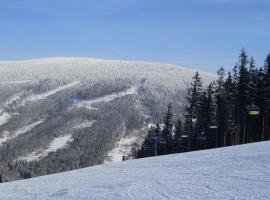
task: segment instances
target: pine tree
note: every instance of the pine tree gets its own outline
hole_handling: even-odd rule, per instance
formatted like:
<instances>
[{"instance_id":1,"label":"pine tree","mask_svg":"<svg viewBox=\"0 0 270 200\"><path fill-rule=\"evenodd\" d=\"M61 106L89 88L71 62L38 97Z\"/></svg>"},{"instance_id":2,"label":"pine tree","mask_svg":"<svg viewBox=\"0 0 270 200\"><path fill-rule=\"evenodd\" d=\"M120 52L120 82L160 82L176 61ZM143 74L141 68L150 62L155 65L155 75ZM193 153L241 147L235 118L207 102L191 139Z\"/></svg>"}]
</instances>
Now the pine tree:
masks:
<instances>
[{"instance_id":1,"label":"pine tree","mask_svg":"<svg viewBox=\"0 0 270 200\"><path fill-rule=\"evenodd\" d=\"M254 140L256 141L260 141L264 140L264 133L265 131L263 125L265 121L265 112L266 114L265 105L265 94L264 96L265 91L265 87L264 80L265 74L263 68L261 67L258 71L257 79L256 84L256 94L254 102L259 108L260 109L260 113L259 126L256 131L257 133Z\"/></svg>"},{"instance_id":2,"label":"pine tree","mask_svg":"<svg viewBox=\"0 0 270 200\"><path fill-rule=\"evenodd\" d=\"M198 71L196 71L195 74L192 79L193 79L193 83L192 81L191 86L188 90L188 94L187 99L188 103L186 119L186 126L189 132L187 133L190 134L194 134L194 126L197 119L199 113L199 109L202 92L203 91L201 79Z\"/></svg>"},{"instance_id":3,"label":"pine tree","mask_svg":"<svg viewBox=\"0 0 270 200\"><path fill-rule=\"evenodd\" d=\"M174 152L181 152L181 141L182 129L182 125L181 118L178 118L175 126L175 132L173 140L174 138Z\"/></svg>"},{"instance_id":4,"label":"pine tree","mask_svg":"<svg viewBox=\"0 0 270 200\"><path fill-rule=\"evenodd\" d=\"M169 103L167 111L165 114L164 119L164 128L162 132L162 137L166 140L167 144L167 152L170 153L172 152L173 138L172 134L173 124L173 116L171 103Z\"/></svg>"},{"instance_id":5,"label":"pine tree","mask_svg":"<svg viewBox=\"0 0 270 200\"><path fill-rule=\"evenodd\" d=\"M235 94L233 79L231 73L229 72L224 86L225 92L225 108L226 112L227 128L227 132L226 141L227 141L226 145L234 145L236 141L237 138L236 137L235 120Z\"/></svg>"},{"instance_id":6,"label":"pine tree","mask_svg":"<svg viewBox=\"0 0 270 200\"><path fill-rule=\"evenodd\" d=\"M254 100L256 96L257 90L256 92L257 87L256 89L258 77L258 71L255 66L255 61L253 57L252 56L250 60L249 73L249 95L252 102L250 103L254 103Z\"/></svg>"},{"instance_id":7,"label":"pine tree","mask_svg":"<svg viewBox=\"0 0 270 200\"><path fill-rule=\"evenodd\" d=\"M177 119L177 120L175 128L175 132L174 137L175 140L179 140L181 136L182 132L182 125L181 118Z\"/></svg>"},{"instance_id":8,"label":"pine tree","mask_svg":"<svg viewBox=\"0 0 270 200\"><path fill-rule=\"evenodd\" d=\"M213 82L209 84L207 88L207 115L205 125L207 126L205 126L207 141L207 148L214 148L215 146L215 142L216 132L214 132L210 129L212 117L216 115L215 112L215 108L213 99L214 97L214 92L213 87L214 83Z\"/></svg>"},{"instance_id":9,"label":"pine tree","mask_svg":"<svg viewBox=\"0 0 270 200\"><path fill-rule=\"evenodd\" d=\"M197 142L197 146L194 147L197 149L204 149L206 144L205 145L206 136L206 132L208 129L209 123L208 119L209 113L209 107L207 95L206 91L204 91L201 96L199 103L199 110L197 119L195 125L195 129L196 129L195 133L195 138Z\"/></svg>"},{"instance_id":10,"label":"pine tree","mask_svg":"<svg viewBox=\"0 0 270 200\"><path fill-rule=\"evenodd\" d=\"M258 69L256 69L254 57L251 57L249 65L249 89L248 87L249 99L248 105L249 111L251 111L249 110L259 107L255 103L257 92L258 73ZM257 117L252 116L248 115L247 122L246 141L247 142L252 142L257 140L258 136L258 121Z\"/></svg>"},{"instance_id":11,"label":"pine tree","mask_svg":"<svg viewBox=\"0 0 270 200\"><path fill-rule=\"evenodd\" d=\"M218 146L225 146L226 140L225 141L226 137L225 131L226 129L226 119L225 96L225 81L224 79L225 75L225 71L223 67L222 67L217 71L218 77L217 84L217 88L215 92L216 94L216 99L217 111L216 118L218 126L218 135L217 133L218 139L217 137L218 142Z\"/></svg>"},{"instance_id":12,"label":"pine tree","mask_svg":"<svg viewBox=\"0 0 270 200\"><path fill-rule=\"evenodd\" d=\"M247 67L248 61L248 57L244 49L243 49L240 55L239 60L239 79L238 83L237 106L237 122L239 126L239 134L238 143L245 143L246 139L246 129L247 113L247 109L249 105L249 75L246 65Z\"/></svg>"},{"instance_id":13,"label":"pine tree","mask_svg":"<svg viewBox=\"0 0 270 200\"><path fill-rule=\"evenodd\" d=\"M159 123L156 123L155 133L156 131L156 133L161 134L161 129Z\"/></svg>"},{"instance_id":14,"label":"pine tree","mask_svg":"<svg viewBox=\"0 0 270 200\"><path fill-rule=\"evenodd\" d=\"M269 53L266 58L263 70L264 71L263 78L263 84L264 84L262 97L264 106L263 104L264 109L263 118L264 139L268 140L269 139L270 139L270 101L270 63L270 53Z\"/></svg>"}]
</instances>

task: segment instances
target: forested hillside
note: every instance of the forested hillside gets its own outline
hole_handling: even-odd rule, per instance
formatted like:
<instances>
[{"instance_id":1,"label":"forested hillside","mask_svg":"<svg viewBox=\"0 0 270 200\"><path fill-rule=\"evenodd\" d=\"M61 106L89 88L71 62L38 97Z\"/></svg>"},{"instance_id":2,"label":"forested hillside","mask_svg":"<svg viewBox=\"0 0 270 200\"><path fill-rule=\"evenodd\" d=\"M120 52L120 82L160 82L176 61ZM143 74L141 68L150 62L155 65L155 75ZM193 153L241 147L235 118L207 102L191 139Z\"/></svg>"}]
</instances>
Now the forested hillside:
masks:
<instances>
[{"instance_id":1,"label":"forested hillside","mask_svg":"<svg viewBox=\"0 0 270 200\"><path fill-rule=\"evenodd\" d=\"M185 109L185 102L186 90L195 70L189 70L178 66L154 63L103 60L83 58L50 58L24 61L0 62L0 173L3 181L8 181L65 171L113 161L121 161L122 157L129 158L134 156L148 130L148 124L154 121L162 121L163 113L170 101L175 113L182 114ZM216 76L201 72L202 77L206 80L206 84L213 80Z\"/></svg>"},{"instance_id":2,"label":"forested hillside","mask_svg":"<svg viewBox=\"0 0 270 200\"><path fill-rule=\"evenodd\" d=\"M261 67L256 67L255 61L253 57L249 58L245 50L242 50L238 61L231 71L226 72L222 66L217 72L217 80L210 83L207 87L203 87L204 81L199 72L195 72L194 76L186 95L187 103L185 111L182 116L177 114L169 103L168 110L165 112L163 121L155 122L138 153L137 157L143 157L189 151L213 148L235 145L268 140L270 139L270 53L266 58L264 65Z\"/></svg>"}]
</instances>

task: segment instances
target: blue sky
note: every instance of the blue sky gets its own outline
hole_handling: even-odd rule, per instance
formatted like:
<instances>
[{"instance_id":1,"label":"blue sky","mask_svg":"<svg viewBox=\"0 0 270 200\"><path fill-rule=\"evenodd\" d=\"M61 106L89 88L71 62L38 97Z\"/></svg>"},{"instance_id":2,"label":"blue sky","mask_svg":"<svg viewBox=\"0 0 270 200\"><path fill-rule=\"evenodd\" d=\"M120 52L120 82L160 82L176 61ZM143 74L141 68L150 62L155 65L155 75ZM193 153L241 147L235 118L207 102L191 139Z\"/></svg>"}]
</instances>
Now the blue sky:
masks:
<instances>
[{"instance_id":1,"label":"blue sky","mask_svg":"<svg viewBox=\"0 0 270 200\"><path fill-rule=\"evenodd\" d=\"M223 66L228 69L234 65L238 58L241 48L246 48L249 54L255 57L258 66L262 65L266 56L270 51L270 0L265 0L0 0L0 60L13 60L57 56L74 56L129 60L143 60L176 64L191 68L196 68L211 72L215 72L218 67Z\"/></svg>"}]
</instances>

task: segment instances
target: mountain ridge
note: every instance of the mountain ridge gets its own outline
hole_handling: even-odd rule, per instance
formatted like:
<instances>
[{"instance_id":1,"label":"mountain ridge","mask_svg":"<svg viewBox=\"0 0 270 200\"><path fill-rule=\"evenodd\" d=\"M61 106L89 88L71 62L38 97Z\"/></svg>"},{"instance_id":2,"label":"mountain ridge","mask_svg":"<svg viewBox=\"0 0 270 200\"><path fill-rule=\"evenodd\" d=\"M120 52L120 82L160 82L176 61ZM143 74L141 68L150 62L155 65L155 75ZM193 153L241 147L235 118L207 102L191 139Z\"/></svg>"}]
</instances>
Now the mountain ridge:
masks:
<instances>
[{"instance_id":1,"label":"mountain ridge","mask_svg":"<svg viewBox=\"0 0 270 200\"><path fill-rule=\"evenodd\" d=\"M131 158L133 146L139 146L147 131L149 123L162 123L163 115L169 103L173 106L175 119L182 116L185 109L185 96L195 71L171 65L140 62L112 61L66 58L58 58L32 61L4 63L0 61L0 73L2 77L0 84L0 167L6 180L14 180L22 178L22 173L26 171L36 176L85 167L110 161L120 161L122 154ZM211 74L200 73L205 84L214 80L216 76ZM61 145L54 148L55 141L61 141ZM39 154L44 156L38 160L30 157L40 158ZM73 127L83 127L74 129Z\"/></svg>"}]
</instances>

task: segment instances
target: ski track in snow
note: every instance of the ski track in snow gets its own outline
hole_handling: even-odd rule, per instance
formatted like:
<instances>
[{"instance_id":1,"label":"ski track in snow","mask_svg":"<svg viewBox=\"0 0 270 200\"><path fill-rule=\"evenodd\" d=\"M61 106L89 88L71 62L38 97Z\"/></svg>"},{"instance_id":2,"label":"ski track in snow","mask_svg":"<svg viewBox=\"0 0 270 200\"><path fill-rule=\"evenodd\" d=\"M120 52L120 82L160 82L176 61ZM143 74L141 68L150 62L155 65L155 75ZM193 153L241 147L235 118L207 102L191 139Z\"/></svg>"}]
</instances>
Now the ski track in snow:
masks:
<instances>
[{"instance_id":1,"label":"ski track in snow","mask_svg":"<svg viewBox=\"0 0 270 200\"><path fill-rule=\"evenodd\" d=\"M208 200L211 199L245 199L256 200L260 199L265 200L270 199L270 142L264 142L200 151L156 157L133 160L90 167L82 169L24 180L0 184L0 199L9 200L27 200L31 199L48 200L81 200L92 199L109 200L113 199L122 200L136 200L140 199L149 200L165 200L170 199L174 200L187 199L191 200L196 199Z\"/></svg>"},{"instance_id":2,"label":"ski track in snow","mask_svg":"<svg viewBox=\"0 0 270 200\"><path fill-rule=\"evenodd\" d=\"M138 138L134 136L130 137L127 137L125 136L126 132L126 127L124 127L124 129L121 135L121 139L120 140L117 144L117 146L108 153L108 159L104 160L104 163L117 162L122 161L124 155L125 156L129 156L127 155L131 152L132 146L132 144L137 141Z\"/></svg>"},{"instance_id":3,"label":"ski track in snow","mask_svg":"<svg viewBox=\"0 0 270 200\"><path fill-rule=\"evenodd\" d=\"M25 105L23 104L27 101L35 101L44 99L60 91L67 89L76 85L80 82L78 81L74 81L74 82L64 85L54 89L41 94L33 95L23 100L22 99L21 105ZM1 108L0 109L0 126L8 122L12 117L10 113L6 112ZM21 99L22 93L18 93L9 98L3 105L3 107L7 107L14 102L15 102Z\"/></svg>"},{"instance_id":4,"label":"ski track in snow","mask_svg":"<svg viewBox=\"0 0 270 200\"><path fill-rule=\"evenodd\" d=\"M93 105L93 104L100 103L105 103L110 102L118 98L120 98L128 95L132 95L137 93L137 87L132 87L130 88L125 90L117 93L114 93L100 97L90 100L83 101L76 104L75 105L79 108L83 107L89 109L96 109Z\"/></svg>"},{"instance_id":5,"label":"ski track in snow","mask_svg":"<svg viewBox=\"0 0 270 200\"><path fill-rule=\"evenodd\" d=\"M84 121L81 123L74 126L72 127L75 129L82 129L91 127L96 121L97 120L88 120Z\"/></svg>"},{"instance_id":6,"label":"ski track in snow","mask_svg":"<svg viewBox=\"0 0 270 200\"><path fill-rule=\"evenodd\" d=\"M8 131L4 131L4 135L3 133L2 138L0 135L0 145L5 142L13 139L31 130L40 124L44 122L44 120L40 120L38 121L37 121L31 124L25 126L19 129L18 129L12 133L11 133Z\"/></svg>"},{"instance_id":7,"label":"ski track in snow","mask_svg":"<svg viewBox=\"0 0 270 200\"><path fill-rule=\"evenodd\" d=\"M33 95L27 98L26 101L35 101L44 99L63 90L73 87L79 83L79 81L74 81L74 82L67 84L64 85L54 89L41 94L35 95Z\"/></svg>"},{"instance_id":8,"label":"ski track in snow","mask_svg":"<svg viewBox=\"0 0 270 200\"><path fill-rule=\"evenodd\" d=\"M67 147L68 143L72 142L73 140L72 135L70 134L68 135L61 136L54 138L54 139L49 145L48 147L44 149L40 149L25 156L22 156L17 159L19 160L23 160L29 162L39 160L47 156L49 153L59 151L57 150L62 149L66 147Z\"/></svg>"}]
</instances>

